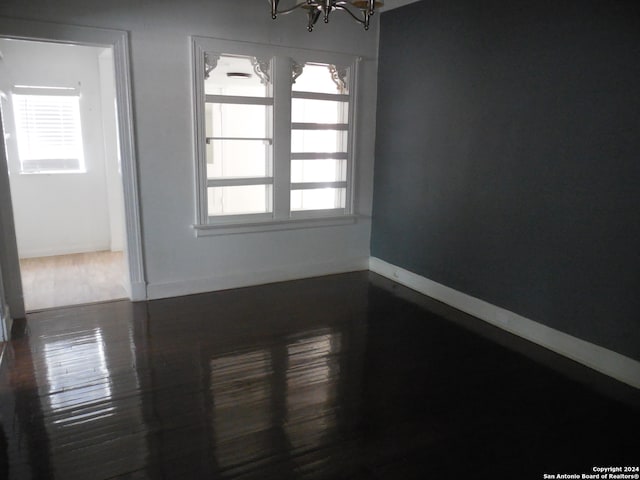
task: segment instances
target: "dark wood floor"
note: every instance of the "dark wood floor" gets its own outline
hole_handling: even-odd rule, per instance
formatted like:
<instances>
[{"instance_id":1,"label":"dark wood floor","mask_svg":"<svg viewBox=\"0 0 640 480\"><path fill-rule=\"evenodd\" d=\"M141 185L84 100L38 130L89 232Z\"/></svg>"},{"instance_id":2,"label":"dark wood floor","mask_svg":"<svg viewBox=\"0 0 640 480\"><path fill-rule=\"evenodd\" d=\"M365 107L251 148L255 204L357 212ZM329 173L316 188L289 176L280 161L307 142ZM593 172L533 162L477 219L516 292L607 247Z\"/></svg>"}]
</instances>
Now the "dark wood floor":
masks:
<instances>
[{"instance_id":1,"label":"dark wood floor","mask_svg":"<svg viewBox=\"0 0 640 480\"><path fill-rule=\"evenodd\" d=\"M207 478L278 479L542 479L544 473L590 473L593 467L639 464L640 401L638 392L370 273L363 272L136 304L124 301L40 312L30 315L26 323L16 324L16 337L9 343L0 375L0 478L23 479L194 479Z\"/></svg>"}]
</instances>

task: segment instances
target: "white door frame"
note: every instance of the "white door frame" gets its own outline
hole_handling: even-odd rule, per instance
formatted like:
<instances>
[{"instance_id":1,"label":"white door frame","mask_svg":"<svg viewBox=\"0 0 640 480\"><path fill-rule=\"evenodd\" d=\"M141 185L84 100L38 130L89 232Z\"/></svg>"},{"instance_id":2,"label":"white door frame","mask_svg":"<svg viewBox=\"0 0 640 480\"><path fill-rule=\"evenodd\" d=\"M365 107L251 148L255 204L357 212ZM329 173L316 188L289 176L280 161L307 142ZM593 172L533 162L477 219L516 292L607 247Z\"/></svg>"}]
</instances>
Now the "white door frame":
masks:
<instances>
[{"instance_id":1,"label":"white door frame","mask_svg":"<svg viewBox=\"0 0 640 480\"><path fill-rule=\"evenodd\" d=\"M117 113L125 212L127 254L129 275L129 285L125 286L132 301L147 300L146 283L143 258L136 158L135 151L130 70L128 33L124 31L2 18L0 18L0 37L26 40L78 44L92 46L112 47L115 71ZM6 299L13 318L24 318L24 303L20 279L18 254L15 245L15 231L11 203L3 200L10 194L2 192L0 206L0 231L3 231L4 242L0 241L0 258L2 259L4 283ZM0 185L9 185L6 152L2 151L0 157L4 164L0 166ZM4 150L4 145L1 141L0 150Z\"/></svg>"}]
</instances>

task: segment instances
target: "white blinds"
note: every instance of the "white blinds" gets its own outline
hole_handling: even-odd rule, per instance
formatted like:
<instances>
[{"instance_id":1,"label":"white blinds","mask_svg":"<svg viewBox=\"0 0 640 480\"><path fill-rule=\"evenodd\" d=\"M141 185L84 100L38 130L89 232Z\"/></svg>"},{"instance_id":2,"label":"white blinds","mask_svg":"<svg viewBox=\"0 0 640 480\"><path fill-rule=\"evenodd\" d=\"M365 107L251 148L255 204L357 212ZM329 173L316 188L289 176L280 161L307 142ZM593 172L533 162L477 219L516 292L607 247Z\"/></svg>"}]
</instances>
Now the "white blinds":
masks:
<instances>
[{"instance_id":1,"label":"white blinds","mask_svg":"<svg viewBox=\"0 0 640 480\"><path fill-rule=\"evenodd\" d=\"M16 124L18 147L18 152L23 172L50 171L80 171L84 169L79 103L79 95L35 95L13 94L13 102Z\"/></svg>"}]
</instances>

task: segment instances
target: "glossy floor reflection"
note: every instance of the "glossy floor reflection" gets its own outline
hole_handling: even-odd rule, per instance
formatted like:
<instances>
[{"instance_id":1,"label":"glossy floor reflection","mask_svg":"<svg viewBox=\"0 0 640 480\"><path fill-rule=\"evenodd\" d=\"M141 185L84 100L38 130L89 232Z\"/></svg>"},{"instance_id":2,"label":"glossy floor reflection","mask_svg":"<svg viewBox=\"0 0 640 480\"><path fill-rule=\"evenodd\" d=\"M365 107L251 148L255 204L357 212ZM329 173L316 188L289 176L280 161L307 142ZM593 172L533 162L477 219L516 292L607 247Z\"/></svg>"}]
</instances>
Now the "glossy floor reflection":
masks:
<instances>
[{"instance_id":1,"label":"glossy floor reflection","mask_svg":"<svg viewBox=\"0 0 640 480\"><path fill-rule=\"evenodd\" d=\"M640 401L638 392L370 273L362 272L136 304L117 302L47 311L31 315L8 347L0 375L0 478L23 479L168 479L213 478L272 479L543 478L544 473L588 473L593 466L637 464Z\"/></svg>"}]
</instances>

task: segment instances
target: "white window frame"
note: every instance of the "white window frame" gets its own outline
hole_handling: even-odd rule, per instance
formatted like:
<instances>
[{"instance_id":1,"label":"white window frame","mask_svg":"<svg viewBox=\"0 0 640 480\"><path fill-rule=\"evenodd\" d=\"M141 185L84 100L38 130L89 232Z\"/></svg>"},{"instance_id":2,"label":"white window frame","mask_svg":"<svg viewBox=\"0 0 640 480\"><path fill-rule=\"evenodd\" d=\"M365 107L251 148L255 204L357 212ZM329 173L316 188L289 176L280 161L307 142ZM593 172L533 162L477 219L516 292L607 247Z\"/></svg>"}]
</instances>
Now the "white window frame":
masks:
<instances>
[{"instance_id":1,"label":"white window frame","mask_svg":"<svg viewBox=\"0 0 640 480\"><path fill-rule=\"evenodd\" d=\"M15 117L14 121L15 125L17 138L19 139L23 133L18 125L19 123L17 117L19 114L14 96L33 97L54 97L73 98L78 100L77 122L78 132L79 154L77 159L78 163L78 168L66 168L55 165L57 159L49 158L45 158L39 159L43 162L51 162L54 166L48 167L43 167L36 169L25 169L24 163L32 159L24 159L18 146L19 174L24 175L57 174L80 174L87 173L86 165L84 155L84 147L82 122L81 99L81 93L74 87L21 86L14 86L11 92L12 100L12 107Z\"/></svg>"},{"instance_id":2,"label":"white window frame","mask_svg":"<svg viewBox=\"0 0 640 480\"><path fill-rule=\"evenodd\" d=\"M354 212L355 152L356 140L357 85L359 57L339 53L223 40L205 37L193 36L192 41L192 86L194 125L194 147L196 182L196 220L193 226L196 236L206 236L353 224L358 219ZM205 54L212 56L225 55L253 57L262 62L269 62L269 74L273 96L272 121L272 211L263 214L207 216L207 189L210 184L226 183L217 180L213 181L207 179L206 160L205 94L204 89L205 67ZM291 99L298 94L291 92L294 65L303 65L308 63L332 65L349 68L348 85L349 96L347 165L345 182L327 182L328 187L338 185L346 189L345 208L321 210L291 211L290 204L291 190L300 184L291 184Z\"/></svg>"},{"instance_id":3,"label":"white window frame","mask_svg":"<svg viewBox=\"0 0 640 480\"><path fill-rule=\"evenodd\" d=\"M211 179L206 177L206 166L205 173L206 189L213 187L252 186L270 186L273 190L273 166L272 162L273 148L273 140L272 115L267 121L267 131L262 138L244 138L248 140L267 142L270 147L267 157L271 167L269 175L254 177L232 178L217 178ZM247 97L231 95L204 95L205 103L233 105L246 105L270 107L273 109L273 93L272 82L264 80L268 89L269 95L265 97ZM216 224L223 223L240 223L244 221L267 221L271 218L272 212L266 213L234 214L226 214L208 217L208 223ZM234 140L234 137L208 137L204 138L207 145L210 140ZM273 192L271 192L270 198L266 199L266 206L273 211ZM214 59L223 54L212 54L208 52L208 59ZM267 79L269 67L265 73ZM208 208L207 204L203 204L203 208ZM205 198L209 195L205 190ZM264 60L270 65L270 61ZM207 159L205 154L205 165ZM212 68L206 65L205 68Z\"/></svg>"}]
</instances>

